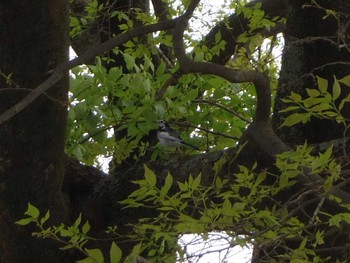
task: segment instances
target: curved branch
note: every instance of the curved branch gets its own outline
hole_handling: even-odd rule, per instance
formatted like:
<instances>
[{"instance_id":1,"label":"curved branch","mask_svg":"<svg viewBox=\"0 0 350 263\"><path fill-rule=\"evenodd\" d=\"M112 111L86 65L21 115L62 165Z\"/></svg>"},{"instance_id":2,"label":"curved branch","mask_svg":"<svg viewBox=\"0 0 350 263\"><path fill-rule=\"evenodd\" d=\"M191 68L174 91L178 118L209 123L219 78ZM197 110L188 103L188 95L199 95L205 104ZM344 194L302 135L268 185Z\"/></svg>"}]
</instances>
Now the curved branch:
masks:
<instances>
[{"instance_id":1,"label":"curved branch","mask_svg":"<svg viewBox=\"0 0 350 263\"><path fill-rule=\"evenodd\" d=\"M183 42L184 31L187 27L187 23L190 17L186 14L178 18L173 34L173 46L175 55L177 58L180 65L180 69L185 73L193 73L212 74L223 78L233 83L253 82L257 95L257 107L256 114L254 118L254 123L264 123L269 121L271 104L271 93L269 83L269 79L266 73L258 72L260 71L244 70L236 70L217 64L209 62L195 62L187 56Z\"/></svg>"},{"instance_id":2,"label":"curved branch","mask_svg":"<svg viewBox=\"0 0 350 263\"><path fill-rule=\"evenodd\" d=\"M220 76L229 81L234 83L251 82L254 84L257 95L257 107L253 122L246 132L249 138L253 140L265 154L274 159L280 153L291 150L275 133L272 128L270 120L271 95L268 75L262 72L249 70L243 71L234 70L214 63L206 62L194 62L187 56L183 42L184 32L187 26L188 21L192 13L187 12L178 19L174 30L173 41L174 52L180 65L180 69L185 73L196 73L211 74ZM311 170L296 177L297 181L309 188L322 187L324 180L320 175L311 173ZM344 203L350 203L350 195L335 185L328 193L319 193L322 194L333 194L341 198ZM334 202L330 200L328 202Z\"/></svg>"}]
</instances>

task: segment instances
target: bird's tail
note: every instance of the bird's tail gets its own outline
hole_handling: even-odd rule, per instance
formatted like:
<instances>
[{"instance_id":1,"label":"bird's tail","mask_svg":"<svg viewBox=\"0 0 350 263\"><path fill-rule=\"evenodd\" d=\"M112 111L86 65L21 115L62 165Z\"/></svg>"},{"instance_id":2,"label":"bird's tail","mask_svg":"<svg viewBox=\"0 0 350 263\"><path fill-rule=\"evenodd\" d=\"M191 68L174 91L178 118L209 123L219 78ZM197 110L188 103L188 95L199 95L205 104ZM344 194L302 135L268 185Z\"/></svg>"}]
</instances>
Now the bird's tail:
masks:
<instances>
[{"instance_id":1,"label":"bird's tail","mask_svg":"<svg viewBox=\"0 0 350 263\"><path fill-rule=\"evenodd\" d=\"M197 147L193 145L183 141L182 143L185 145L190 147L194 149L199 151L200 149Z\"/></svg>"}]
</instances>

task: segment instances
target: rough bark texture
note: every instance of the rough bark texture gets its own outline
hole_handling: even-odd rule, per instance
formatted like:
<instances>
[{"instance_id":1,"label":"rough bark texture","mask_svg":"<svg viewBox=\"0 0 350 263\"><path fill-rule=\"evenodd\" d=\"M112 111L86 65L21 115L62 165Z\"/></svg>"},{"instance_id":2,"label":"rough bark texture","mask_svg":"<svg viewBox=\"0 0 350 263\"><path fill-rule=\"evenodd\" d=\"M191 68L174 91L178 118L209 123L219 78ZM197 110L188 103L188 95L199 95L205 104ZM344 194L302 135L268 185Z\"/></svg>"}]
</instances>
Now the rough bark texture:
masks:
<instances>
[{"instance_id":1,"label":"rough bark texture","mask_svg":"<svg viewBox=\"0 0 350 263\"><path fill-rule=\"evenodd\" d=\"M60 258L59 251L46 240L40 242L30 237L30 230L19 229L12 223L22 217L28 201L39 207L42 212L49 208L56 222L65 221L69 216L74 219L81 210L84 214L84 219L89 219L95 233L101 234L106 226L115 224L125 233L130 230L124 223L131 223L154 212L145 209L129 210L122 209L118 201L125 199L135 187L130 181L143 177L143 165L125 166L110 176L106 176L93 169L85 167L70 159L66 160L66 178L63 190L70 203L68 212L68 203L61 191L64 169L64 158L63 153L66 109L67 83L65 78L47 94L43 95L23 111L0 127L0 237L0 262L64 262ZM67 59L67 8L65 0L53 0L48 3L36 0L28 3L17 0L0 4L0 68L1 72L0 81L1 94L0 99L0 113L12 106L29 92L25 89L32 89L49 76L49 71L59 63ZM314 84L314 79L304 75L326 63L349 59L349 53L326 41L309 41L301 43L294 41L309 36L336 36L340 25L330 18L322 20L325 11L314 9L302 9L302 5L307 2L291 0L286 33L287 47L284 52L280 86L275 106L275 126L279 126L283 117L277 112L285 106L280 99L288 96L291 90L305 95L305 89ZM234 149L224 152L218 152L189 157L184 156L147 164L159 177L160 184L169 170L176 180L184 181L189 173L196 174L201 173L204 183L212 184L214 163L225 155L229 160L220 172L223 177L232 178L238 163L250 167L256 160L261 168L270 167L276 153L289 149L274 133L265 112L249 127L242 141L251 141L238 157ZM306 139L311 143L339 137L339 129L332 123L327 123L328 129L324 129L324 123L314 120L310 124L289 129L278 130L280 135L291 144L302 142ZM224 64L234 52L236 44L235 37L243 30L247 28L246 21L240 17L230 16L232 24L237 31L221 34L231 46L227 53L223 53L213 59L219 64ZM285 1L262 0L263 8L271 15L286 15ZM348 67L327 67L313 72L331 80L334 73L340 78L350 73ZM179 46L177 52L185 63L180 62L182 69L190 71L197 67L197 72L213 73L202 64L189 64L184 60L186 56ZM102 39L106 40L113 34L118 34L117 22L105 21L104 30L100 31ZM349 13L347 1L324 1L318 3L324 6ZM129 9L132 1L116 1L114 8ZM249 80L266 87L266 79L258 76ZM213 39L218 29L216 26L207 38L208 43ZM132 243L119 243L126 254ZM112 66L124 66L123 57L117 57L117 64ZM264 98L269 97L270 93L263 94L259 93L257 97ZM256 262L262 262L265 257L257 255ZM224 75L228 73L221 67L215 67ZM245 76L230 75L234 81ZM4 77L12 73L10 81ZM261 105L270 106L259 99ZM147 1L136 1L142 5ZM319 133L320 126L324 133Z\"/></svg>"},{"instance_id":2,"label":"rough bark texture","mask_svg":"<svg viewBox=\"0 0 350 263\"><path fill-rule=\"evenodd\" d=\"M298 92L300 85L292 82L317 67L322 66L326 63L337 61L347 55L342 50L334 49L325 56L319 56L317 52L329 50L329 45L317 47L318 43L313 42L301 43L294 43L295 39L311 36L328 36L338 28L334 21L330 21L330 27L328 28L329 21L325 21L318 28L323 15L320 10L312 9L305 10L301 8L305 1L290 2L290 12L288 16L287 47L284 54L281 82L276 107L275 126L282 118L278 113L279 107L283 104L279 99L289 95L291 88L281 85L286 82L294 84ZM125 199L134 187L129 181L143 176L142 164L117 172L111 177L103 178L97 185L95 189L95 200L98 204L104 222L114 223L137 220L138 216L144 216L153 211L138 210L126 212L114 201ZM251 141L234 161L230 160L222 170L222 176L232 178L238 163L250 167L256 160L261 168L265 168L271 165L276 154L289 149L274 133L266 119L262 122L254 123L246 132L242 141ZM185 180L184 176L189 173L196 174L201 171L204 182L211 184L211 165L225 153L215 153L199 157L185 158L176 158L163 163L148 164L156 173L159 178L164 178L168 170L178 181ZM215 63L224 64L234 52L236 45L235 38L247 28L247 21L241 17L233 15L229 19L234 32L228 31L224 23L215 27L206 39L209 46L217 31L222 31L223 38L230 44L227 50L213 59ZM310 131L304 129L304 137L300 138L300 134L294 135L289 133L290 129L286 129L283 139L290 138L288 142L292 145L307 139L313 142L334 138L340 134L330 127L330 133L318 135L319 124L312 122L317 128ZM284 17L287 13L287 7L284 1L261 1L266 12L270 15L276 14ZM197 72L209 73L211 69L207 68L202 64L195 65L185 61L182 65L182 70L192 72L193 68L198 68ZM265 251L271 252L271 257L285 252L284 248L273 248L265 247ZM265 255L258 252L253 262L262 262L266 259ZM324 244L325 251L334 244L341 245L338 241L342 240L343 236L332 243ZM321 76L328 77L332 74L327 66ZM286 241L286 245L294 249L300 240L295 243ZM281 196L281 202L294 192L289 192ZM193 167L193 163L209 165L202 167ZM341 67L342 73L339 78L349 73ZM182 49L177 56L184 58ZM309 83L300 90L305 91ZM309 208L314 211L314 203ZM234 151L227 155L234 156ZM328 208L333 206L326 204ZM321 255L326 257L327 253ZM261 98L267 97L262 95Z\"/></svg>"},{"instance_id":3,"label":"rough bark texture","mask_svg":"<svg viewBox=\"0 0 350 263\"><path fill-rule=\"evenodd\" d=\"M302 1L289 1L290 10L287 20L285 35L285 47L283 52L282 67L279 82L279 86L276 98L274 113L274 125L279 135L287 142L291 144L301 144L307 141L311 144L342 137L344 128L336 123L334 120L322 120L313 118L311 121L304 125L296 125L292 127L280 128L284 117L288 114L278 112L288 106L282 100L290 95L292 91L306 97L306 88L316 88L316 75L329 80L331 86L333 82L333 75L339 79L350 74L350 66L336 62L348 62L350 58L350 54L349 50L340 46L344 44L339 36L340 32L348 35L350 29L348 25L350 19L343 14L349 14L349 6L346 1L316 1L320 6L328 9L337 11L339 16L339 22L334 16L329 16L324 19L326 15L325 10L315 7L303 7L303 5L312 3L309 1ZM349 116L349 108L344 108L343 113L345 116ZM344 88L342 97L347 95L346 88Z\"/></svg>"},{"instance_id":4,"label":"rough bark texture","mask_svg":"<svg viewBox=\"0 0 350 263\"><path fill-rule=\"evenodd\" d=\"M45 95L43 95L34 103L0 127L0 262L60 262L59 257L60 252L52 247L52 243L31 237L30 229L19 228L13 223L22 217L28 202L34 203L41 211L51 210L54 222L64 221L66 216L66 204L60 189L64 178L64 144L67 102L68 80L66 76ZM0 113L4 111L15 104L46 78L51 70L60 63L68 59L68 9L67 0L37 1L3 1L0 5L0 68L1 72L0 81L1 94L0 99ZM10 80L4 77L10 75Z\"/></svg>"}]
</instances>

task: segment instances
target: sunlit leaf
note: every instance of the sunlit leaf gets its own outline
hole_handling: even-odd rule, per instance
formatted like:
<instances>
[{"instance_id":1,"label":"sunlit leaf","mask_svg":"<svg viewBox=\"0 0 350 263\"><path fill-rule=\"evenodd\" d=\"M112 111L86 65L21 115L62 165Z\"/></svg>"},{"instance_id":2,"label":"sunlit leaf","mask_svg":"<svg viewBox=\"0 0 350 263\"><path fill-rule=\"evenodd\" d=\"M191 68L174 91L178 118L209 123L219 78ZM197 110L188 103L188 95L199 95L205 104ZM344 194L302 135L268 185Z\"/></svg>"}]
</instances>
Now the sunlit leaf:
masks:
<instances>
[{"instance_id":1,"label":"sunlit leaf","mask_svg":"<svg viewBox=\"0 0 350 263\"><path fill-rule=\"evenodd\" d=\"M348 86L350 86L350 75L348 75L344 77L343 78L338 80L340 82Z\"/></svg>"},{"instance_id":2,"label":"sunlit leaf","mask_svg":"<svg viewBox=\"0 0 350 263\"><path fill-rule=\"evenodd\" d=\"M15 222L16 224L24 226L24 225L28 225L29 223L33 222L33 219L31 218L25 218L20 220L19 220Z\"/></svg>"},{"instance_id":3,"label":"sunlit leaf","mask_svg":"<svg viewBox=\"0 0 350 263\"><path fill-rule=\"evenodd\" d=\"M166 175L164 186L161 188L160 195L162 197L163 197L167 194L171 187L173 183L173 177L168 173L167 177Z\"/></svg>"},{"instance_id":4,"label":"sunlit leaf","mask_svg":"<svg viewBox=\"0 0 350 263\"><path fill-rule=\"evenodd\" d=\"M25 211L25 215L27 215L33 218L38 218L40 214L40 212L35 206L30 203L28 203L28 207L26 213Z\"/></svg>"},{"instance_id":5,"label":"sunlit leaf","mask_svg":"<svg viewBox=\"0 0 350 263\"><path fill-rule=\"evenodd\" d=\"M87 234L88 233L90 229L90 225L88 221L82 226L82 232L83 234Z\"/></svg>"},{"instance_id":6,"label":"sunlit leaf","mask_svg":"<svg viewBox=\"0 0 350 263\"><path fill-rule=\"evenodd\" d=\"M301 122L305 122L306 119L309 119L310 114L306 113L294 113L288 116L287 116L283 122L283 126L292 126L296 124Z\"/></svg>"},{"instance_id":7,"label":"sunlit leaf","mask_svg":"<svg viewBox=\"0 0 350 263\"><path fill-rule=\"evenodd\" d=\"M334 77L333 92L333 100L336 100L338 97L339 99L339 97L341 93L341 88L339 83L337 79L335 78Z\"/></svg>"},{"instance_id":8,"label":"sunlit leaf","mask_svg":"<svg viewBox=\"0 0 350 263\"><path fill-rule=\"evenodd\" d=\"M122 255L122 251L121 250L115 243L116 242L112 242L112 244L110 250L110 263L117 263L121 262Z\"/></svg>"},{"instance_id":9,"label":"sunlit leaf","mask_svg":"<svg viewBox=\"0 0 350 263\"><path fill-rule=\"evenodd\" d=\"M156 176L153 171L149 169L146 165L144 165L145 173L144 173L146 181L147 181L149 185L154 186L156 185L157 180Z\"/></svg>"},{"instance_id":10,"label":"sunlit leaf","mask_svg":"<svg viewBox=\"0 0 350 263\"><path fill-rule=\"evenodd\" d=\"M93 259L95 263L104 263L104 258L102 253L100 249L86 249L86 251L89 256L89 257Z\"/></svg>"},{"instance_id":11,"label":"sunlit leaf","mask_svg":"<svg viewBox=\"0 0 350 263\"><path fill-rule=\"evenodd\" d=\"M320 77L318 75L317 77L317 82L319 90L323 93L326 93L327 92L328 84L328 80Z\"/></svg>"},{"instance_id":12,"label":"sunlit leaf","mask_svg":"<svg viewBox=\"0 0 350 263\"><path fill-rule=\"evenodd\" d=\"M41 218L40 223L43 225L50 217L50 211L48 210L44 217Z\"/></svg>"}]
</instances>

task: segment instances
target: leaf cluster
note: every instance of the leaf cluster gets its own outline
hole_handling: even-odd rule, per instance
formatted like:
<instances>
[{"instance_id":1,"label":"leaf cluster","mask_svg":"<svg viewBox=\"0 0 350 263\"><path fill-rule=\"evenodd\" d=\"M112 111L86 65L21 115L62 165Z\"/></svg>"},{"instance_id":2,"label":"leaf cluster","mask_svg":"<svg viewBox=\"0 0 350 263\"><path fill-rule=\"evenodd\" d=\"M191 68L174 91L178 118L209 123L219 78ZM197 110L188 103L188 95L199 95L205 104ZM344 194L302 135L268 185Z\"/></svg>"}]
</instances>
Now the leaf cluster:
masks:
<instances>
[{"instance_id":1,"label":"leaf cluster","mask_svg":"<svg viewBox=\"0 0 350 263\"><path fill-rule=\"evenodd\" d=\"M166 84L178 71L178 64L171 53L167 59L171 62L160 59L159 46L165 46L172 50L172 37L167 31L154 34L149 34L142 39L135 38L125 43L122 50L117 47L112 51L124 58L125 68L115 67L108 70L104 67L111 59L107 56L96 59L96 64L72 69L71 76L70 104L68 119L66 153L87 164L100 166L99 156L113 157L117 164L128 158L140 159L147 152L152 152L152 159L158 158L162 151L159 147L150 146L148 142L141 142L142 138L157 128L156 122L161 119L179 121L186 127L180 131L182 139L189 140L205 149L222 149L234 146L255 113L256 93L251 83L241 84L230 83L217 76L192 74L184 75L173 84L165 88ZM270 40L271 46L267 52L260 48L264 37L255 34L255 31L267 25L273 26L275 22L266 18L260 7L250 8L238 8L251 22L249 35L241 36L241 43L250 49L242 56L238 56L231 66L241 69L248 68L266 69L268 64L271 69L271 76L276 74L276 65L270 61L273 57L272 50L276 42ZM86 8L85 18L73 18L72 34L76 36L82 28L83 20L89 21L104 16L114 17L121 22L121 31L127 31L135 26L135 21L141 24L154 23L157 19L153 14L147 14L137 9L126 11L111 11L109 6L98 5L96 1L92 1ZM210 48L205 45L198 46L199 40L192 30L194 21L203 23L203 19L195 14L185 36L186 49L194 49L193 56L196 61L209 61L227 46L220 32L215 35L215 44ZM168 0L167 16L171 18L182 14L190 2L180 4ZM159 93L164 91L164 95L159 99ZM198 7L199 12L203 7L202 3ZM113 137L113 133L118 133L118 138ZM231 3L232 7L237 7L236 3ZM123 136L119 135L123 130Z\"/></svg>"},{"instance_id":2,"label":"leaf cluster","mask_svg":"<svg viewBox=\"0 0 350 263\"><path fill-rule=\"evenodd\" d=\"M333 119L338 123L343 124L346 132L349 126L349 120L343 116L342 111L343 108L346 103L350 102L350 94L343 98L339 98L342 93L341 84L350 87L350 76L346 76L341 79L334 78L333 84L329 91L329 85L327 80L317 76L317 89L306 89L308 96L307 98L303 99L299 94L292 92L288 99L283 99L284 103L292 104L279 112L286 112L299 111L294 113L293 113L286 117L282 125L285 126L292 126L298 123L306 123L312 117L329 119Z\"/></svg>"},{"instance_id":3,"label":"leaf cluster","mask_svg":"<svg viewBox=\"0 0 350 263\"><path fill-rule=\"evenodd\" d=\"M200 235L205 240L215 232L225 233L226 249L236 246L253 246L258 243L261 248L265 245L288 246L285 242L289 239L298 240L300 245L294 250L286 250L284 254L280 254L281 259L293 262L310 262L310 256L316 262L322 262L314 250L325 243L325 233L322 226L329 226L341 228L343 222L349 222L349 218L346 213L331 215L321 210L322 202L328 195L328 191L335 181L340 179L340 166L332 157L332 147L316 156L312 155L312 149L305 144L294 151L283 153L277 157L276 166L279 170L279 175L274 175L264 171L256 171L256 165L250 168L241 166L239 171L234 176L234 180L224 179L216 176L211 185L203 184L201 175L194 176L190 175L186 181L176 182L170 173L162 180L145 165L144 179L134 181L138 188L127 197L122 203L126 209L133 208L146 208L158 211L156 215L149 218L141 218L137 224L133 225L133 232L129 233L128 238L140 241L134 248L131 254L123 257L119 248L116 243L112 241L110 252L110 262L129 262L137 257L143 252L151 262L173 262L177 259L181 261L198 258L201 254L188 254L185 248L179 245L178 240L183 234L194 233ZM82 252L86 258L78 262L106 262L106 258L98 248L87 248L88 242L91 238L87 234L90 229L88 221L81 226L81 215L71 227L66 225L43 227L51 215L47 212L42 218L38 209L29 203L28 210L24 213L27 217L16 222L20 225L35 224L39 231L32 234L40 238L51 238L63 244L62 249L76 249ZM304 189L281 204L275 197L294 185L296 175L310 173L320 174L326 178L322 189ZM306 206L320 202L312 213L308 224L298 218ZM117 234L116 229L109 229L108 233ZM224 162L218 162L217 166L222 166ZM274 184L266 182L272 180L276 180Z\"/></svg>"}]
</instances>

